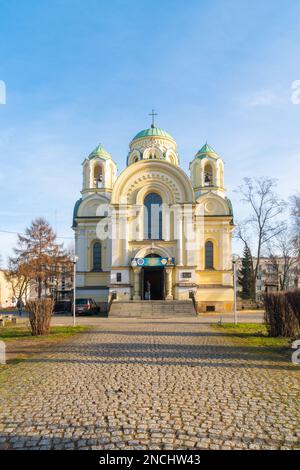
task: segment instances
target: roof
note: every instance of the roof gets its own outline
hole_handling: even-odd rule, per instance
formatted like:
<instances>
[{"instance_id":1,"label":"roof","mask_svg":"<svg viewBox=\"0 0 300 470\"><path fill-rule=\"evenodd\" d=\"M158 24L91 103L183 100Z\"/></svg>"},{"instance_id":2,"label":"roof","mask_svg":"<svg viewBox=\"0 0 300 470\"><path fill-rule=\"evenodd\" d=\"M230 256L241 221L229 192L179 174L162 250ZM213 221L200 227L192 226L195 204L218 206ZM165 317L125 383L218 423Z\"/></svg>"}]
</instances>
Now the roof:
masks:
<instances>
[{"instance_id":1,"label":"roof","mask_svg":"<svg viewBox=\"0 0 300 470\"><path fill-rule=\"evenodd\" d=\"M111 159L111 156L102 145L101 142L91 153L88 157L90 159L91 159L98 156L99 157L106 159Z\"/></svg>"},{"instance_id":2,"label":"roof","mask_svg":"<svg viewBox=\"0 0 300 470\"><path fill-rule=\"evenodd\" d=\"M229 210L230 215L233 215L233 208L231 200L227 197L225 197L225 199L227 203Z\"/></svg>"},{"instance_id":3,"label":"roof","mask_svg":"<svg viewBox=\"0 0 300 470\"><path fill-rule=\"evenodd\" d=\"M81 198L77 200L74 207L73 214L73 221L72 226L75 227L77 226L76 219L78 213L79 207L82 201L82 198Z\"/></svg>"},{"instance_id":4,"label":"roof","mask_svg":"<svg viewBox=\"0 0 300 470\"><path fill-rule=\"evenodd\" d=\"M142 130L137 134L135 136L132 140L133 141L141 138L150 137L159 137L169 139L175 142L175 139L168 133L162 129L158 128L155 126L151 126L150 128Z\"/></svg>"},{"instance_id":5,"label":"roof","mask_svg":"<svg viewBox=\"0 0 300 470\"><path fill-rule=\"evenodd\" d=\"M207 141L197 153L196 152L195 158L201 158L207 155L209 155L214 156L218 158L218 156L217 154L212 147L207 144Z\"/></svg>"}]
</instances>

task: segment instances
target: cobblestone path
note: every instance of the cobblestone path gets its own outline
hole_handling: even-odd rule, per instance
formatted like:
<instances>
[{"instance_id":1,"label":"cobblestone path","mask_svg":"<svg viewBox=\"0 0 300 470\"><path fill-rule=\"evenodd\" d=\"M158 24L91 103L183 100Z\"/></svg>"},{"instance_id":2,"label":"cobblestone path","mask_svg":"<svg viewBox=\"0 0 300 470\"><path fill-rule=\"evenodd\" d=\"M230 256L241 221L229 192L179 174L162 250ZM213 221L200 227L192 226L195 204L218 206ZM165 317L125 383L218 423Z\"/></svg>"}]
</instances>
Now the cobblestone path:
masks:
<instances>
[{"instance_id":1,"label":"cobblestone path","mask_svg":"<svg viewBox=\"0 0 300 470\"><path fill-rule=\"evenodd\" d=\"M117 320L104 319L102 324L49 351L1 372L0 417L0 448L5 449L169 449L284 449L299 448L300 426L300 369L287 362L253 354L247 347L234 347L228 338L196 320L179 319L175 321Z\"/></svg>"}]
</instances>

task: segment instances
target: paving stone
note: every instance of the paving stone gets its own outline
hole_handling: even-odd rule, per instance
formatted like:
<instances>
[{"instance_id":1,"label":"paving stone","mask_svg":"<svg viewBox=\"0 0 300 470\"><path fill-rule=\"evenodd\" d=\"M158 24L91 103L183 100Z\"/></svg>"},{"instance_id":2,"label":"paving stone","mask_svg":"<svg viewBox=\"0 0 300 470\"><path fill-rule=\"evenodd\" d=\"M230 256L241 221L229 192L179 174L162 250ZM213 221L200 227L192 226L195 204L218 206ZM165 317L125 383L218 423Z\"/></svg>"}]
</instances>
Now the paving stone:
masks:
<instances>
[{"instance_id":1,"label":"paving stone","mask_svg":"<svg viewBox=\"0 0 300 470\"><path fill-rule=\"evenodd\" d=\"M0 405L0 449L154 449L299 449L300 395L299 368L286 361L254 353L233 345L226 335L217 334L209 325L192 320L178 318L173 321L121 319L103 319L103 323L41 355L2 371Z\"/></svg>"}]
</instances>

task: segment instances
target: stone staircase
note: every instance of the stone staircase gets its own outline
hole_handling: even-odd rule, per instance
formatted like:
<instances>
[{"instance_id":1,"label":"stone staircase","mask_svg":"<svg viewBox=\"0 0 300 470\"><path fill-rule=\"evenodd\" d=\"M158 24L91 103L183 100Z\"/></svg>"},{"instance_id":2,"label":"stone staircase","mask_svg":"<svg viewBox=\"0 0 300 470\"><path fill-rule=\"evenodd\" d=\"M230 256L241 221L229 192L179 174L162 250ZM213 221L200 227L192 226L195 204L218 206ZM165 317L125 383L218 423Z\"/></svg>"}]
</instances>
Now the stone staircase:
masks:
<instances>
[{"instance_id":1,"label":"stone staircase","mask_svg":"<svg viewBox=\"0 0 300 470\"><path fill-rule=\"evenodd\" d=\"M121 317L125 318L127 317L152 318L196 316L196 312L192 300L182 300L180 301L176 300L170 301L163 300L141 301L115 301L112 302L108 317Z\"/></svg>"}]
</instances>

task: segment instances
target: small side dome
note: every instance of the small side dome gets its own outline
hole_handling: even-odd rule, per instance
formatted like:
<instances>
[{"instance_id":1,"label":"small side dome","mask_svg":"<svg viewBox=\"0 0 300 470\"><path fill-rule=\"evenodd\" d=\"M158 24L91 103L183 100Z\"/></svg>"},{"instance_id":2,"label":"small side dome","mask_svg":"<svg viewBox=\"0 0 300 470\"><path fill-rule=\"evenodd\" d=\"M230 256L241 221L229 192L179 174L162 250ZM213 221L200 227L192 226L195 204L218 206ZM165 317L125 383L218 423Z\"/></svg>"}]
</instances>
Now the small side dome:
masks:
<instances>
[{"instance_id":1,"label":"small side dome","mask_svg":"<svg viewBox=\"0 0 300 470\"><path fill-rule=\"evenodd\" d=\"M100 157L103 159L109 159L113 158L111 156L102 145L101 142L91 153L88 157L88 159L91 159L95 157Z\"/></svg>"},{"instance_id":2,"label":"small side dome","mask_svg":"<svg viewBox=\"0 0 300 470\"><path fill-rule=\"evenodd\" d=\"M210 156L216 158L220 158L213 148L206 143L205 144L201 149L197 152L194 158L205 158L206 156Z\"/></svg>"}]
</instances>

